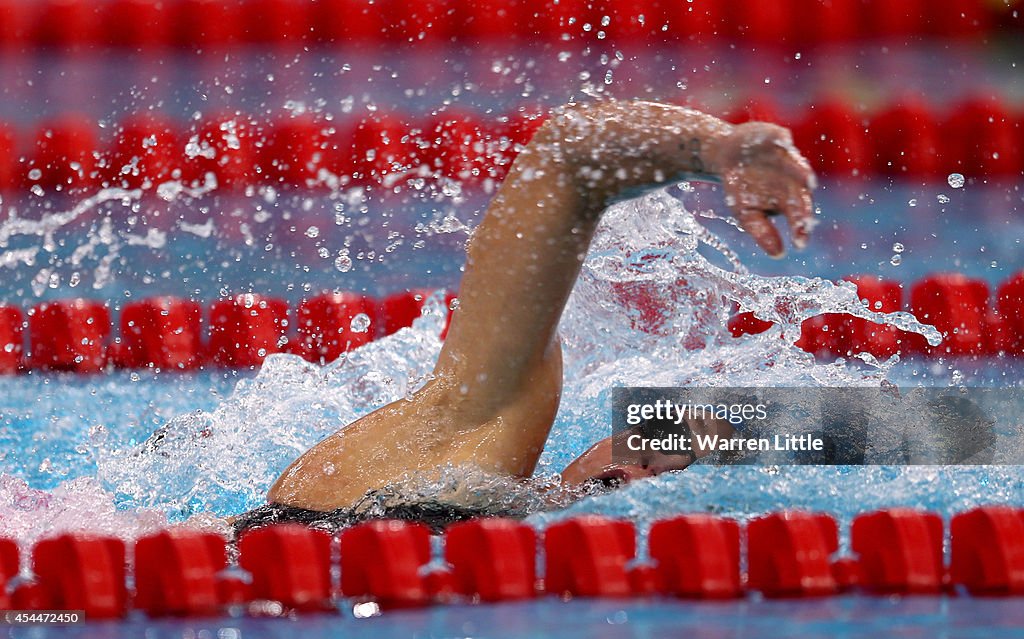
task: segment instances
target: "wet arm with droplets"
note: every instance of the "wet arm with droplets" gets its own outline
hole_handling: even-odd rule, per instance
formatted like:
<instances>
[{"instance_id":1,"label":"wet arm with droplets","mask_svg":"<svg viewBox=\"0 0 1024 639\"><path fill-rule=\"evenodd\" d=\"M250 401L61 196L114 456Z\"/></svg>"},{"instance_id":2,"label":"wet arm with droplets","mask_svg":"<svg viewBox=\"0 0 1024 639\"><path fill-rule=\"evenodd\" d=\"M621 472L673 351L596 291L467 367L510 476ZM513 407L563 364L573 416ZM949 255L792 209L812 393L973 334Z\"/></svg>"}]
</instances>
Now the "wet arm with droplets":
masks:
<instances>
[{"instance_id":1,"label":"wet arm with droplets","mask_svg":"<svg viewBox=\"0 0 1024 639\"><path fill-rule=\"evenodd\" d=\"M806 238L813 176L805 161L794 151L787 130L762 123L733 126L707 114L678 106L632 101L567 107L551 117L517 159L468 246L466 272L459 293L460 303L435 372L439 378L458 380L458 395L469 399L482 418L497 413L533 383L557 346L555 338L558 321L577 277L602 212L617 199L679 181L695 174L722 180L743 225L770 254L781 254L781 238L766 216L777 211L788 216L798 245Z\"/></svg>"}]
</instances>

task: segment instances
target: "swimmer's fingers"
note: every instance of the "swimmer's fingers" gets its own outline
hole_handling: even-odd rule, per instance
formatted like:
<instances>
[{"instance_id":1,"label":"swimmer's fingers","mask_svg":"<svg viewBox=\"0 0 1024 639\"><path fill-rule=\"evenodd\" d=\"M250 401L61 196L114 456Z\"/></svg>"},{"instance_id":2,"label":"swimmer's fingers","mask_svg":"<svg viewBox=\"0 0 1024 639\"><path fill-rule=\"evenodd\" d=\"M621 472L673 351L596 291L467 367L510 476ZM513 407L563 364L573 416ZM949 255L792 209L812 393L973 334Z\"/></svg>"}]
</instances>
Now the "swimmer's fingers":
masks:
<instances>
[{"instance_id":1,"label":"swimmer's fingers","mask_svg":"<svg viewBox=\"0 0 1024 639\"><path fill-rule=\"evenodd\" d=\"M787 219L793 244L796 248L801 249L806 246L812 229L814 225L814 211L810 192L806 187L791 185L789 196L781 206L781 212Z\"/></svg>"},{"instance_id":2,"label":"swimmer's fingers","mask_svg":"<svg viewBox=\"0 0 1024 639\"><path fill-rule=\"evenodd\" d=\"M794 246L800 248L806 246L813 223L813 208L809 188L780 170L744 168L731 173L724 179L727 202L734 210L743 229L747 231L763 250L772 257L781 257L785 251L780 233L769 218L774 215L783 215L787 218Z\"/></svg>"},{"instance_id":3,"label":"swimmer's fingers","mask_svg":"<svg viewBox=\"0 0 1024 639\"><path fill-rule=\"evenodd\" d=\"M741 209L738 214L739 222L743 229L747 231L755 241L769 256L777 258L782 257L785 253L782 239L777 229L769 218L769 214L762 209Z\"/></svg>"}]
</instances>

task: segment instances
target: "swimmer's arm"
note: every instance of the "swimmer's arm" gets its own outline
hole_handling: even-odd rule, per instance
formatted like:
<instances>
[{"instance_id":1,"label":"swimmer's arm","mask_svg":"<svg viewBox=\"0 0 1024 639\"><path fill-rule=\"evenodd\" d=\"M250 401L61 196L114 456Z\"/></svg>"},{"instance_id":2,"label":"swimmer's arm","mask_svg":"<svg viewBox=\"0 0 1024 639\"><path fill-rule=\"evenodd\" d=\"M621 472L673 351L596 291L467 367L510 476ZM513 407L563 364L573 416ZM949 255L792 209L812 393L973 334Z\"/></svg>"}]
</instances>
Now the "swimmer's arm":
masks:
<instances>
[{"instance_id":1,"label":"swimmer's arm","mask_svg":"<svg viewBox=\"0 0 1024 639\"><path fill-rule=\"evenodd\" d=\"M707 114L678 106L632 101L569 107L551 117L519 156L468 246L466 270L459 294L460 303L435 371L438 375L459 380L459 395L472 398L479 409L488 414L517 396L550 358L557 325L603 210L626 192L675 183L685 174L704 174L722 181L726 195L744 227L770 255L782 254L782 238L767 216L778 212L788 217L795 245L803 246L811 225L810 189L815 178L805 160L793 149L788 130L760 122L734 126Z\"/></svg>"},{"instance_id":2,"label":"swimmer's arm","mask_svg":"<svg viewBox=\"0 0 1024 639\"><path fill-rule=\"evenodd\" d=\"M782 240L767 216L774 212L786 214L796 245L805 242L811 218L809 190L814 178L784 129L758 122L735 126L691 109L644 102L608 102L587 106L571 106L550 118L516 160L469 244L459 301L432 380L413 395L363 417L307 451L284 472L267 495L271 502L318 510L351 506L370 489L377 489L409 472L471 462L486 471L515 476L532 475L557 412L561 387L561 348L555 331L601 215L609 203L631 190L669 184L687 173L716 176L741 223L770 255L782 254Z\"/></svg>"}]
</instances>

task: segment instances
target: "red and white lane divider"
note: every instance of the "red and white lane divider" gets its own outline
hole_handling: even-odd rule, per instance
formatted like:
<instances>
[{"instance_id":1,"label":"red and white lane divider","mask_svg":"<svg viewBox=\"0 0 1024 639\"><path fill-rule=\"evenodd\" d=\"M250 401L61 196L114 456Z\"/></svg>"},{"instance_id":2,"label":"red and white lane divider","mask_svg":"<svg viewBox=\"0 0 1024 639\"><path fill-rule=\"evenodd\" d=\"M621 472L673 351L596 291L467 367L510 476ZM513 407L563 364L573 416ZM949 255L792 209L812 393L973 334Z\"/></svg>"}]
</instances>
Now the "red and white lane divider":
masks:
<instances>
[{"instance_id":1,"label":"red and white lane divider","mask_svg":"<svg viewBox=\"0 0 1024 639\"><path fill-rule=\"evenodd\" d=\"M327 44L350 45L439 45L457 43L508 42L566 44L566 36L583 43L644 44L745 40L764 45L801 46L849 42L857 39L916 36L981 42L1003 30L1019 29L1020 23L1012 3L945 0L835 0L830 3L808 3L797 0L777 0L755 10L737 0L632 0L628 3L609 0L563 0L555 5L503 0L377 0L250 0L246 2L223 0L0 0L0 46L15 50L36 47L71 50L99 46L118 47L152 52L170 48Z\"/></svg>"},{"instance_id":2,"label":"red and white lane divider","mask_svg":"<svg viewBox=\"0 0 1024 639\"><path fill-rule=\"evenodd\" d=\"M153 113L130 116L115 127L110 141L100 141L98 125L84 116L66 115L40 124L34 132L20 132L0 124L0 191L16 192L34 188L49 192L80 192L101 187L151 188L171 179L195 184L211 173L223 188L243 188L261 184L301 188L323 188L330 175L354 185L381 184L424 168L429 175L459 180L470 187L502 180L518 153L547 117L538 109L516 110L499 117L451 109L427 116L377 113L365 118L335 121L307 114L267 121L243 114L215 114L189 126ZM757 118L791 126L797 145L819 173L839 177L881 175L920 180L941 179L958 170L969 177L994 178L1020 177L1024 172L1024 110L989 97L978 97L940 111L924 104L898 103L867 112L834 99L816 103L795 117L783 117L768 98L754 99L727 115L735 123Z\"/></svg>"},{"instance_id":3,"label":"red and white lane divider","mask_svg":"<svg viewBox=\"0 0 1024 639\"><path fill-rule=\"evenodd\" d=\"M482 118L470 112L447 110L428 116L403 116L379 113L364 118L333 121L306 114L266 121L242 114L215 114L191 126L154 113L130 116L116 126L110 141L100 141L98 124L84 116L69 114L40 124L34 132L24 134L0 123L0 191L13 192L35 188L48 192L80 192L101 187L152 188L166 181L180 180L188 184L201 183L207 174L213 174L219 186L238 189L263 184L302 188L322 187L334 175L344 184L372 185L425 167L429 175L454 179L470 185L502 179L516 154L545 120L539 111L518 110L501 117Z\"/></svg>"},{"instance_id":4,"label":"red and white lane divider","mask_svg":"<svg viewBox=\"0 0 1024 639\"><path fill-rule=\"evenodd\" d=\"M560 597L665 597L731 600L757 591L766 597L817 597L855 591L866 595L966 593L977 596L1024 596L1024 510L1006 506L985 506L954 515L949 526L950 564L944 558L945 529L939 514L899 507L855 516L850 531L852 554L838 556L838 523L828 514L791 511L767 514L743 524L707 514L685 514L653 523L644 555L638 560L636 531L630 521L585 515L553 524L542 532L520 522L500 518L478 519L453 525L444 532L442 555L433 559L429 529L422 524L388 520L373 521L342 530L337 536L289 523L247 531L238 542L238 564L229 561L224 537L181 528L167 530L136 540L130 563L123 540L69 533L38 542L30 552L30 579L19 579L19 549L13 541L0 540L0 609L76 609L91 619L119 618L136 609L154 617L245 613L333 612L348 604L373 603L375 610L436 604L526 600L544 595ZM543 550L543 573L538 575L538 552ZM340 583L331 577L340 568Z\"/></svg>"},{"instance_id":5,"label":"red and white lane divider","mask_svg":"<svg viewBox=\"0 0 1024 639\"><path fill-rule=\"evenodd\" d=\"M877 357L887 357L897 353L933 356L1024 356L1024 271L1004 281L997 289L993 306L988 282L954 273L937 274L926 277L911 285L909 303L904 305L902 283L870 276L846 278L857 286L858 293L871 310L881 312L910 311L923 323L934 325L944 337L939 346L929 346L922 336L843 314L824 314L804 321L798 346L809 352L824 356L846 356L865 351ZM772 325L749 313L740 313L730 320L730 330L735 336L762 333Z\"/></svg>"},{"instance_id":6,"label":"red and white lane divider","mask_svg":"<svg viewBox=\"0 0 1024 639\"><path fill-rule=\"evenodd\" d=\"M431 292L415 289L377 300L354 293L329 293L306 299L292 310L284 300L247 293L212 303L206 312L198 302L170 297L148 299L124 305L119 314L120 334L114 339L110 309L100 301L77 299L43 302L25 313L20 308L0 305L0 375L44 369L94 374L112 368L188 371L203 367L246 368L259 366L269 353L295 353L312 362L328 362L357 347L411 325ZM1024 275L1023 271L999 285L991 306L988 283L959 274L933 274L911 285L909 304L904 304L902 283L870 276L850 277L868 308L879 312L910 311L923 322L934 325L944 337L939 346L929 346L921 336L842 314L823 314L804 321L798 347L822 357L848 356L865 351L879 358L894 355L1006 357L1024 356ZM619 302L639 310L636 328L657 333L662 316L656 303L638 291L624 291ZM729 329L734 336L762 333L772 325L746 311L730 318ZM448 292L449 320L456 296Z\"/></svg>"},{"instance_id":7,"label":"red and white lane divider","mask_svg":"<svg viewBox=\"0 0 1024 639\"><path fill-rule=\"evenodd\" d=\"M295 353L312 362L328 362L357 347L413 324L431 291L414 289L378 300L352 293L329 293L305 300L293 311L284 300L246 293L212 303L205 316L198 302L170 297L149 299L124 305L120 313L120 337L111 340L112 326L110 310L103 302L79 299L43 302L26 313L15 307L0 305L0 374L44 369L92 374L112 368L147 368L183 372L204 367L245 368L259 366L269 353ZM446 300L451 310L455 295L447 294Z\"/></svg>"}]
</instances>

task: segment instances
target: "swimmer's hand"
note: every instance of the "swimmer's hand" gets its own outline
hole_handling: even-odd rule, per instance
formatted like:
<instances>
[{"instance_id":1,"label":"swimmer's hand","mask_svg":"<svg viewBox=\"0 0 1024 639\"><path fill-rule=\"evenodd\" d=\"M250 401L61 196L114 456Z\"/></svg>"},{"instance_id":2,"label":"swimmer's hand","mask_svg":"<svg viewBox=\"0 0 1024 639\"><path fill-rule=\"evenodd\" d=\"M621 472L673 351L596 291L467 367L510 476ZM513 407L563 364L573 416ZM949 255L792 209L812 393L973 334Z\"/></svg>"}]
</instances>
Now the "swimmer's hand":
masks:
<instances>
[{"instance_id":1,"label":"swimmer's hand","mask_svg":"<svg viewBox=\"0 0 1024 639\"><path fill-rule=\"evenodd\" d=\"M751 122L735 126L720 146L719 165L727 203L737 214L740 224L771 257L781 257L785 252L780 234L769 218L774 215L784 215L788 221L793 243L796 248L804 248L814 225L814 215L810 192L816 185L815 176L808 163L794 146L790 132L782 127L764 122Z\"/></svg>"},{"instance_id":2,"label":"swimmer's hand","mask_svg":"<svg viewBox=\"0 0 1024 639\"><path fill-rule=\"evenodd\" d=\"M556 112L542 128L529 148L548 158L564 160L575 169L575 181L591 203L590 210L597 215L610 203L688 179L709 179L723 184L726 201L736 214L741 225L770 256L781 257L784 253L781 236L768 217L786 215L795 248L805 247L814 222L810 192L817 186L812 169L795 147L789 130L763 121L732 125L712 116L682 106L640 101L611 101L574 105Z\"/></svg>"}]
</instances>

